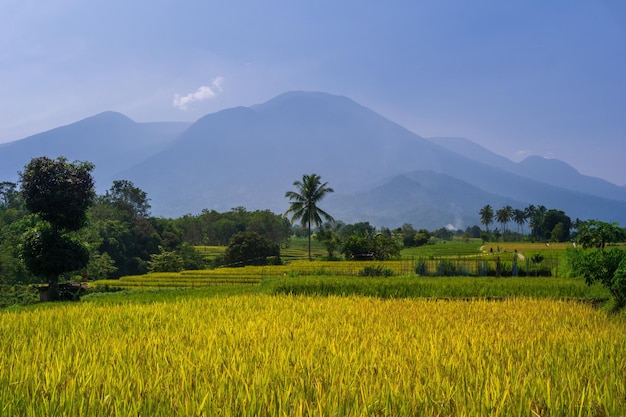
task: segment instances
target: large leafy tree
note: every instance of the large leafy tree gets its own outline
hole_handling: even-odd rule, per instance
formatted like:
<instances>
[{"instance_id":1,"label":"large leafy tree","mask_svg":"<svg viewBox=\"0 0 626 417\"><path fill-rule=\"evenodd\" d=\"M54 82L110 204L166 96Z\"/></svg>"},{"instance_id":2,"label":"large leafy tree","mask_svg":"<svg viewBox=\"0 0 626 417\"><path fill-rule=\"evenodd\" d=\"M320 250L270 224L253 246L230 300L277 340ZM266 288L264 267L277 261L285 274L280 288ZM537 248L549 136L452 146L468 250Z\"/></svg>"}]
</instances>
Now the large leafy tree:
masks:
<instances>
[{"instance_id":1,"label":"large leafy tree","mask_svg":"<svg viewBox=\"0 0 626 417\"><path fill-rule=\"evenodd\" d=\"M86 224L87 210L95 198L94 184L92 176L93 164L86 162L78 162L70 163L63 157L52 159L45 157L39 157L31 160L20 174L21 191L26 209L39 217L43 221L27 233L21 246L21 254L27 268L34 274L46 278L49 285L49 296L52 301L59 298L58 278L60 274L80 269L86 266L89 260L89 250L72 235Z\"/></svg>"},{"instance_id":2,"label":"large leafy tree","mask_svg":"<svg viewBox=\"0 0 626 417\"><path fill-rule=\"evenodd\" d=\"M291 214L291 222L300 220L303 229L307 228L308 236L308 254L310 260L311 258L311 224L313 223L318 227L323 224L323 219L330 222L334 222L333 217L318 206L321 200L329 193L335 192L333 189L327 186L327 182L321 184L321 177L316 174L308 175L304 174L301 181L295 181L293 184L297 190L285 192L285 197L290 200L290 208L287 210L286 215Z\"/></svg>"},{"instance_id":3,"label":"large leafy tree","mask_svg":"<svg viewBox=\"0 0 626 417\"><path fill-rule=\"evenodd\" d=\"M606 245L614 242L623 241L626 237L624 233L624 229L620 228L619 223L608 223L593 219L582 222L578 225L578 229L577 242L585 248L595 247L596 248L604 249Z\"/></svg>"},{"instance_id":4,"label":"large leafy tree","mask_svg":"<svg viewBox=\"0 0 626 417\"><path fill-rule=\"evenodd\" d=\"M98 253L108 255L113 262L116 270L110 273L110 277L116 277L146 273L151 255L159 253L159 246L163 246L170 251L180 240L177 231L166 223L149 216L150 205L148 196L144 191L136 187L130 180L114 181L112 187L103 195L97 197L94 206L89 210L90 223L93 235L91 239L92 245Z\"/></svg>"},{"instance_id":5,"label":"large leafy tree","mask_svg":"<svg viewBox=\"0 0 626 417\"><path fill-rule=\"evenodd\" d=\"M229 266L264 265L271 263L280 263L280 250L279 245L255 232L247 232L243 231L233 235L225 252L224 257L225 264ZM269 257L272 261L267 261Z\"/></svg>"},{"instance_id":6,"label":"large leafy tree","mask_svg":"<svg viewBox=\"0 0 626 417\"><path fill-rule=\"evenodd\" d=\"M546 211L542 218L542 220L537 229L537 235L544 240L559 241L567 241L569 238L571 226L571 219L561 210L551 209Z\"/></svg>"},{"instance_id":7,"label":"large leafy tree","mask_svg":"<svg viewBox=\"0 0 626 417\"><path fill-rule=\"evenodd\" d=\"M543 222L546 214L548 210L545 206L541 205L537 207L530 205L525 209L528 214L529 224L531 231L531 236L535 239L540 238L540 229Z\"/></svg>"}]
</instances>

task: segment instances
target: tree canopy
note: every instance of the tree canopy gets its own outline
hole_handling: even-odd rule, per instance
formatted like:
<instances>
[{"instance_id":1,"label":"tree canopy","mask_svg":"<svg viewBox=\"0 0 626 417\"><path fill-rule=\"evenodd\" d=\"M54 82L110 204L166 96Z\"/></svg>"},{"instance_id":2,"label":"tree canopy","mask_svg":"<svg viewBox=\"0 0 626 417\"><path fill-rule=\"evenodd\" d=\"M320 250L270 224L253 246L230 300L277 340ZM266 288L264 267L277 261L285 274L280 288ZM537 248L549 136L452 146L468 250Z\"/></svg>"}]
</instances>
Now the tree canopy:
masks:
<instances>
[{"instance_id":1,"label":"tree canopy","mask_svg":"<svg viewBox=\"0 0 626 417\"><path fill-rule=\"evenodd\" d=\"M27 210L38 215L45 221L49 222L53 229L60 229L64 231L75 231L81 228L86 222L87 210L92 203L95 196L94 183L91 173L94 167L92 163L84 162L68 163L66 159L62 157L55 159L40 157L31 160L20 174L21 184L21 190Z\"/></svg>"},{"instance_id":2,"label":"tree canopy","mask_svg":"<svg viewBox=\"0 0 626 417\"><path fill-rule=\"evenodd\" d=\"M58 278L60 274L80 269L86 266L89 260L89 250L70 232L77 232L87 221L87 210L95 198L94 184L91 174L94 165L84 162L69 163L65 158L60 157L55 160L45 157L33 158L21 174L21 190L26 209L41 218L42 222L36 225L27 232L21 245L21 255L27 268L35 275L47 278L49 286L49 299L54 300L59 298Z\"/></svg>"}]
</instances>

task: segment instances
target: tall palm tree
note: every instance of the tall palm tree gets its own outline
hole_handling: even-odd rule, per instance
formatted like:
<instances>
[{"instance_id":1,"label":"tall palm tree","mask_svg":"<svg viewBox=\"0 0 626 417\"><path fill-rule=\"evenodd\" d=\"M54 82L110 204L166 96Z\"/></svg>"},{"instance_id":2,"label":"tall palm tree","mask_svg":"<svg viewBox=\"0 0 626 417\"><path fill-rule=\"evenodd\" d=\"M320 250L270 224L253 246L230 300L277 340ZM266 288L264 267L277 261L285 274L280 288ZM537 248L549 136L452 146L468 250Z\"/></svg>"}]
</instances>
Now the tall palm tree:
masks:
<instances>
[{"instance_id":1,"label":"tall palm tree","mask_svg":"<svg viewBox=\"0 0 626 417\"><path fill-rule=\"evenodd\" d=\"M297 188L297 191L289 191L285 193L285 197L289 199L291 204L285 215L292 214L291 221L301 220L302 228L308 230L308 251L309 261L311 258L311 223L315 223L318 227L323 223L322 218L330 222L334 222L333 217L317 206L318 204L326 194L334 192L333 188L327 187L327 182L321 184L321 177L316 174L308 175L304 174L301 181L296 181L292 184Z\"/></svg>"},{"instance_id":2,"label":"tall palm tree","mask_svg":"<svg viewBox=\"0 0 626 417\"><path fill-rule=\"evenodd\" d=\"M501 224L502 228L502 234L503 240L505 239L505 235L507 230L507 225L510 220L511 220L512 208L512 207L508 205L496 211L495 216L496 216L496 220Z\"/></svg>"},{"instance_id":3,"label":"tall palm tree","mask_svg":"<svg viewBox=\"0 0 626 417\"><path fill-rule=\"evenodd\" d=\"M479 214L481 218L481 222L484 226L485 224L487 234L489 234L489 225L493 223L494 213L493 208L489 205L487 205L480 209Z\"/></svg>"},{"instance_id":4,"label":"tall palm tree","mask_svg":"<svg viewBox=\"0 0 626 417\"><path fill-rule=\"evenodd\" d=\"M519 209L514 209L512 215L513 219L518 226L518 235L520 232L520 226L521 228L521 235L523 235L524 234L523 229L524 224L526 223L527 217L525 210Z\"/></svg>"}]
</instances>

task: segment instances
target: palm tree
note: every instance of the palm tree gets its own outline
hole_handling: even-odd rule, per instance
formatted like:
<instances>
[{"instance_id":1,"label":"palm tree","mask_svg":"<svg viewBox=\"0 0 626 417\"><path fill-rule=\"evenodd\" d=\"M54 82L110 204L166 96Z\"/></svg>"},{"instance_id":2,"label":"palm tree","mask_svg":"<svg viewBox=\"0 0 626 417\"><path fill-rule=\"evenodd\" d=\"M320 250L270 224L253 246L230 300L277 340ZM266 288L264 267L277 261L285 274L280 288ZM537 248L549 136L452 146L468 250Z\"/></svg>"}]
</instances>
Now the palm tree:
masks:
<instances>
[{"instance_id":1,"label":"palm tree","mask_svg":"<svg viewBox=\"0 0 626 417\"><path fill-rule=\"evenodd\" d=\"M481 217L481 222L484 226L485 224L487 234L489 234L489 225L493 223L494 213L493 208L489 205L487 205L480 209L479 214Z\"/></svg>"},{"instance_id":2,"label":"palm tree","mask_svg":"<svg viewBox=\"0 0 626 417\"><path fill-rule=\"evenodd\" d=\"M326 194L334 192L332 188L327 187L327 182L321 184L321 177L316 174L308 175L304 174L301 181L296 181L292 184L297 188L297 191L289 191L285 193L285 197L289 199L291 204L285 215L292 214L291 221L301 220L302 228L308 230L308 252L309 260L311 260L311 223L313 222L318 227L323 223L322 217L327 221L334 222L333 217L318 207L318 204Z\"/></svg>"},{"instance_id":3,"label":"palm tree","mask_svg":"<svg viewBox=\"0 0 626 417\"><path fill-rule=\"evenodd\" d=\"M520 225L522 230L521 235L523 235L523 227L527 219L527 215L525 211L520 209L514 209L512 215L513 219L518 226L518 234L520 231Z\"/></svg>"},{"instance_id":4,"label":"palm tree","mask_svg":"<svg viewBox=\"0 0 626 417\"><path fill-rule=\"evenodd\" d=\"M496 211L496 220L501 224L502 228L502 236L504 242L507 229L507 224L511 219L512 207L508 205Z\"/></svg>"}]
</instances>

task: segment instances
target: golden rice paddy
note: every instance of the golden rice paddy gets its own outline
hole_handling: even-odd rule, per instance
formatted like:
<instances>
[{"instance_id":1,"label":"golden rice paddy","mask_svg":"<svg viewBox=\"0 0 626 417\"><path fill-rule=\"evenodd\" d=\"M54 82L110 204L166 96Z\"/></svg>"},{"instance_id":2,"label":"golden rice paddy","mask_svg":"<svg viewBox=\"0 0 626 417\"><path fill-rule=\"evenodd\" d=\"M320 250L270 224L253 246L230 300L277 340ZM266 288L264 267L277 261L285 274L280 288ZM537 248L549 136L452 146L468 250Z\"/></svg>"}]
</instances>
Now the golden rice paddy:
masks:
<instances>
[{"instance_id":1,"label":"golden rice paddy","mask_svg":"<svg viewBox=\"0 0 626 417\"><path fill-rule=\"evenodd\" d=\"M580 302L513 298L502 301L446 301L352 297L318 297L239 295L167 302L102 304L83 302L0 312L0 416L389 416L415 415L424 416L626 416L626 327L623 322Z\"/></svg>"}]
</instances>

